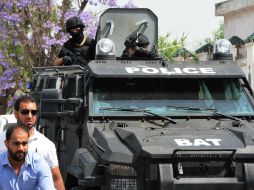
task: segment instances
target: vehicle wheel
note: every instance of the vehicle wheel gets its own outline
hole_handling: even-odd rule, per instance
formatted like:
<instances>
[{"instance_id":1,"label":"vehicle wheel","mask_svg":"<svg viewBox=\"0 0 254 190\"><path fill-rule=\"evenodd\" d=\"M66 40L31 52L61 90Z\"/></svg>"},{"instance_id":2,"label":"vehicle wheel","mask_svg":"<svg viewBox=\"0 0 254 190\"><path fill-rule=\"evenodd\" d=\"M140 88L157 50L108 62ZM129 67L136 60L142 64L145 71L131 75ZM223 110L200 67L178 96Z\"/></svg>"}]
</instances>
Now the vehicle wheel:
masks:
<instances>
[{"instance_id":1,"label":"vehicle wheel","mask_svg":"<svg viewBox=\"0 0 254 190\"><path fill-rule=\"evenodd\" d=\"M246 183L246 190L254 190L254 164L244 164L245 175Z\"/></svg>"},{"instance_id":2,"label":"vehicle wheel","mask_svg":"<svg viewBox=\"0 0 254 190\"><path fill-rule=\"evenodd\" d=\"M158 169L159 169L159 173L157 174L159 174L160 190L169 189L174 189L173 173L173 169L172 164L159 164Z\"/></svg>"},{"instance_id":3,"label":"vehicle wheel","mask_svg":"<svg viewBox=\"0 0 254 190\"><path fill-rule=\"evenodd\" d=\"M68 190L79 190L78 183L78 179L74 176L68 173L66 177L65 184L65 188Z\"/></svg>"}]
</instances>

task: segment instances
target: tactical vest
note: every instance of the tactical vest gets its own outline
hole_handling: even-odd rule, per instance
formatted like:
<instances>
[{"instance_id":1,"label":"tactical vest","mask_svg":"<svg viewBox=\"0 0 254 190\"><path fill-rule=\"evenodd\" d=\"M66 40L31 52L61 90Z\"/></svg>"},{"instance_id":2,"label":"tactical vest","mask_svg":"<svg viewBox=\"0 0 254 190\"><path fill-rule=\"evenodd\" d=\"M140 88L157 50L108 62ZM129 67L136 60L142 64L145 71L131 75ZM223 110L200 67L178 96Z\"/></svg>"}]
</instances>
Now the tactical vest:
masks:
<instances>
[{"instance_id":1,"label":"tactical vest","mask_svg":"<svg viewBox=\"0 0 254 190\"><path fill-rule=\"evenodd\" d=\"M87 38L85 42L82 46L76 46L72 43L66 43L66 48L68 49L75 54L76 59L77 58L73 64L78 64L83 66L87 64L89 61L91 57L89 50L90 45L91 43L91 39L89 38Z\"/></svg>"},{"instance_id":2,"label":"tactical vest","mask_svg":"<svg viewBox=\"0 0 254 190\"><path fill-rule=\"evenodd\" d=\"M91 41L88 37L85 42L82 46L78 47L74 47L73 50L73 52L83 58L86 63L90 60L89 49L89 48Z\"/></svg>"}]
</instances>

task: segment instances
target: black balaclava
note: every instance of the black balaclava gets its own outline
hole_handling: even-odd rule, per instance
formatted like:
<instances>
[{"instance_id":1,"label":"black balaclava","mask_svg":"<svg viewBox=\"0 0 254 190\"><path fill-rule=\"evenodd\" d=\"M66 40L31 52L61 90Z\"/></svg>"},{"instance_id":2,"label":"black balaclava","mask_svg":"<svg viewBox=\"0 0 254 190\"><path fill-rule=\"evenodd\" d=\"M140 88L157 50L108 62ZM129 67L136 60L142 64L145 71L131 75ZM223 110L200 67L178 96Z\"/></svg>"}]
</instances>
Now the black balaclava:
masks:
<instances>
[{"instance_id":1,"label":"black balaclava","mask_svg":"<svg viewBox=\"0 0 254 190\"><path fill-rule=\"evenodd\" d=\"M76 43L80 44L84 38L84 33L83 35L84 29L83 27L80 27L80 31L75 33L76 32L70 32L72 31L69 32L72 37L73 41Z\"/></svg>"}]
</instances>

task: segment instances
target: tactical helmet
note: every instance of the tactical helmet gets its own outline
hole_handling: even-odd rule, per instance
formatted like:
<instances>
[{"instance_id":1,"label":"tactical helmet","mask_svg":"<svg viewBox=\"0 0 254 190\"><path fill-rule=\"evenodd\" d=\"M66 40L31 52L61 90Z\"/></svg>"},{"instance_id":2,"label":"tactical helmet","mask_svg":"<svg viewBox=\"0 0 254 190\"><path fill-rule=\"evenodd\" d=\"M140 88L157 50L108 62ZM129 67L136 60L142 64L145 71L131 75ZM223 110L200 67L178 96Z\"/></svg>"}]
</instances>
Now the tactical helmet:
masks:
<instances>
[{"instance_id":1,"label":"tactical helmet","mask_svg":"<svg viewBox=\"0 0 254 190\"><path fill-rule=\"evenodd\" d=\"M149 44L149 40L147 36L143 34L138 34L138 37L137 35L133 36L133 35L127 39L126 39L125 43L124 43L126 47L136 46L141 47L148 46Z\"/></svg>"},{"instance_id":2,"label":"tactical helmet","mask_svg":"<svg viewBox=\"0 0 254 190\"><path fill-rule=\"evenodd\" d=\"M82 21L79 17L75 16L74 16L70 18L66 21L66 31L69 32L71 32L69 31L73 28L81 27L85 27L84 23Z\"/></svg>"},{"instance_id":3,"label":"tactical helmet","mask_svg":"<svg viewBox=\"0 0 254 190\"><path fill-rule=\"evenodd\" d=\"M140 34L137 39L135 43L137 45L135 46L142 47L150 45L149 44L149 40L147 36L143 34Z\"/></svg>"}]
</instances>

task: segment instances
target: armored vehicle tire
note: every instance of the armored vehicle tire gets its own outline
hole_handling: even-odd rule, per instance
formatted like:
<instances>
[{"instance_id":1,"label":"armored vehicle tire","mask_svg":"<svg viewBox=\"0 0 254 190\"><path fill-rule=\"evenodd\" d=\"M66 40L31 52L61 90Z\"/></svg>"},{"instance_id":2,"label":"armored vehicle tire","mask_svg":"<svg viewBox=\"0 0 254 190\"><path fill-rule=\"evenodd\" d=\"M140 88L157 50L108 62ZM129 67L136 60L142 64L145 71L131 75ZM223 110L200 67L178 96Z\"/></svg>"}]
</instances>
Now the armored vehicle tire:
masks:
<instances>
[{"instance_id":1,"label":"armored vehicle tire","mask_svg":"<svg viewBox=\"0 0 254 190\"><path fill-rule=\"evenodd\" d=\"M78 179L74 176L70 174L67 174L65 182L65 188L68 190L79 190L78 183Z\"/></svg>"},{"instance_id":2,"label":"armored vehicle tire","mask_svg":"<svg viewBox=\"0 0 254 190\"><path fill-rule=\"evenodd\" d=\"M254 190L254 164L244 164L245 175L246 181L246 190Z\"/></svg>"},{"instance_id":3,"label":"armored vehicle tire","mask_svg":"<svg viewBox=\"0 0 254 190\"><path fill-rule=\"evenodd\" d=\"M65 184L67 190L101 190L101 188L99 187L82 187L78 186L78 179L74 176L70 174L68 174L66 178L66 181L69 182Z\"/></svg>"}]
</instances>

